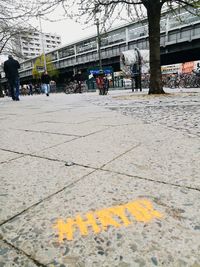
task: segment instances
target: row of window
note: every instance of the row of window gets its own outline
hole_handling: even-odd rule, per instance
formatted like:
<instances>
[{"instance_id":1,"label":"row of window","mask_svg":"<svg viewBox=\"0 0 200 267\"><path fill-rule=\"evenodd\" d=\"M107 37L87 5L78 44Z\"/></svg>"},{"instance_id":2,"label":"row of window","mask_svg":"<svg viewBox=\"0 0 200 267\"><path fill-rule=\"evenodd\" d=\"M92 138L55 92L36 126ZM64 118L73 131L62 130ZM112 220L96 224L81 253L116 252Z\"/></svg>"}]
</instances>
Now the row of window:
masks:
<instances>
[{"instance_id":1,"label":"row of window","mask_svg":"<svg viewBox=\"0 0 200 267\"><path fill-rule=\"evenodd\" d=\"M42 49L38 48L34 48L22 47L22 50L29 51L40 51Z\"/></svg>"},{"instance_id":2,"label":"row of window","mask_svg":"<svg viewBox=\"0 0 200 267\"><path fill-rule=\"evenodd\" d=\"M29 46L40 46L40 42L34 43L30 42L26 42L24 41L23 40L22 45ZM59 45L62 43L58 41L59 42L51 41L46 40L46 43L50 44L54 44Z\"/></svg>"}]
</instances>

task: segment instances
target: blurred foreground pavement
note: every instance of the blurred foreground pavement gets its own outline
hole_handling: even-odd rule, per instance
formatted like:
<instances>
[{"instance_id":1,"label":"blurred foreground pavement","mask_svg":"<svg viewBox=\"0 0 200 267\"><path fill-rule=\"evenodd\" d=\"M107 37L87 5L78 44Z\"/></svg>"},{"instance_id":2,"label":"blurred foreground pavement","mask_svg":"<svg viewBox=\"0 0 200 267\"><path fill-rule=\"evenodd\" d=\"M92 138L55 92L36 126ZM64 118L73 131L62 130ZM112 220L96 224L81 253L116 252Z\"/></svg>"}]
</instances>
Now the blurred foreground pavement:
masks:
<instances>
[{"instance_id":1,"label":"blurred foreground pavement","mask_svg":"<svg viewBox=\"0 0 200 267\"><path fill-rule=\"evenodd\" d=\"M200 267L200 90L171 90L169 94L162 96L148 96L146 92L140 93L128 91L112 91L106 96L100 96L96 93L79 94L73 95L57 94L21 97L21 102L14 102L7 98L0 99L0 239L0 267L6 266L33 267L39 266L58 267L149 267L153 266L176 267Z\"/></svg>"}]
</instances>

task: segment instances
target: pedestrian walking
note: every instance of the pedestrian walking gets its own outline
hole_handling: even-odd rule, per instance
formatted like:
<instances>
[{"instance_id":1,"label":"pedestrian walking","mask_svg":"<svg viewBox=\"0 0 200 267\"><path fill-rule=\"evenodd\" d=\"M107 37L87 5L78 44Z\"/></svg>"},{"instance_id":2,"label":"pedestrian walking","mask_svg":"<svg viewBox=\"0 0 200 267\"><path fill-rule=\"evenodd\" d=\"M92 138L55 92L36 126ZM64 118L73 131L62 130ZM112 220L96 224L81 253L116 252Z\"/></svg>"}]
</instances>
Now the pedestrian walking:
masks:
<instances>
[{"instance_id":1,"label":"pedestrian walking","mask_svg":"<svg viewBox=\"0 0 200 267\"><path fill-rule=\"evenodd\" d=\"M140 91L142 91L141 84L141 69L140 64L136 63L134 64L133 65L131 70L132 72L132 79L134 79L135 83L135 88L136 90L140 89ZM132 84L132 91L134 91L134 88Z\"/></svg>"},{"instance_id":2,"label":"pedestrian walking","mask_svg":"<svg viewBox=\"0 0 200 267\"><path fill-rule=\"evenodd\" d=\"M29 86L29 95L33 95L33 86L31 82L30 82L28 86Z\"/></svg>"},{"instance_id":3,"label":"pedestrian walking","mask_svg":"<svg viewBox=\"0 0 200 267\"><path fill-rule=\"evenodd\" d=\"M19 101L19 89L20 83L18 70L20 67L20 65L18 61L14 59L12 55L9 55L7 60L4 62L4 70L6 77L8 80L9 85L10 93L11 96L14 101Z\"/></svg>"},{"instance_id":4,"label":"pedestrian walking","mask_svg":"<svg viewBox=\"0 0 200 267\"><path fill-rule=\"evenodd\" d=\"M50 76L49 76L47 71L44 71L44 72L41 77L41 81L43 85L43 86L46 96L49 96L50 90Z\"/></svg>"},{"instance_id":5,"label":"pedestrian walking","mask_svg":"<svg viewBox=\"0 0 200 267\"><path fill-rule=\"evenodd\" d=\"M103 94L106 95L107 95L109 87L109 81L107 75L104 76L103 87L104 89Z\"/></svg>"},{"instance_id":6,"label":"pedestrian walking","mask_svg":"<svg viewBox=\"0 0 200 267\"><path fill-rule=\"evenodd\" d=\"M83 79L81 71L77 71L79 72L74 76L74 80L76 81L76 85L75 88L74 93L82 93L82 85Z\"/></svg>"}]
</instances>

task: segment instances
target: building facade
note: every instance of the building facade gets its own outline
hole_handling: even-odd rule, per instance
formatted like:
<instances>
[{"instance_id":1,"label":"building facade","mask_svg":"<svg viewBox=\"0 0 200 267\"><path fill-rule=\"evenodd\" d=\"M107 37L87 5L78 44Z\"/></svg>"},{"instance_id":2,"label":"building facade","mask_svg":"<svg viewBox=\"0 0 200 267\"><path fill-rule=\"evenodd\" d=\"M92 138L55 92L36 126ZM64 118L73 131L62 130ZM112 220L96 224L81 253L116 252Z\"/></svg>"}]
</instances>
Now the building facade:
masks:
<instances>
[{"instance_id":1,"label":"building facade","mask_svg":"<svg viewBox=\"0 0 200 267\"><path fill-rule=\"evenodd\" d=\"M48 53L49 51L58 47L61 45L61 37L56 34L48 33L32 32L34 33L24 34L20 34L14 44L16 48L15 48L25 59L29 59L40 55L43 53L43 44L45 53Z\"/></svg>"}]
</instances>

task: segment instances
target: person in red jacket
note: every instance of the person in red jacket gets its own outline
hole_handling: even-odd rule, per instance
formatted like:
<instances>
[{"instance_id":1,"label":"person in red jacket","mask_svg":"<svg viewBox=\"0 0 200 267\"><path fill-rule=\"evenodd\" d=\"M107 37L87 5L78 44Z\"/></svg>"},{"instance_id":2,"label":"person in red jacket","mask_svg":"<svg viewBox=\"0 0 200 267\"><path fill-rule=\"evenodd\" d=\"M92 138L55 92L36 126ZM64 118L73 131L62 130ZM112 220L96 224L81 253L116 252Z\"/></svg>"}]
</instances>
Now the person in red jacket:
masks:
<instances>
[{"instance_id":1,"label":"person in red jacket","mask_svg":"<svg viewBox=\"0 0 200 267\"><path fill-rule=\"evenodd\" d=\"M104 93L104 76L103 72L99 72L99 74L96 78L96 83L97 87L99 90L99 95L103 95Z\"/></svg>"}]
</instances>

